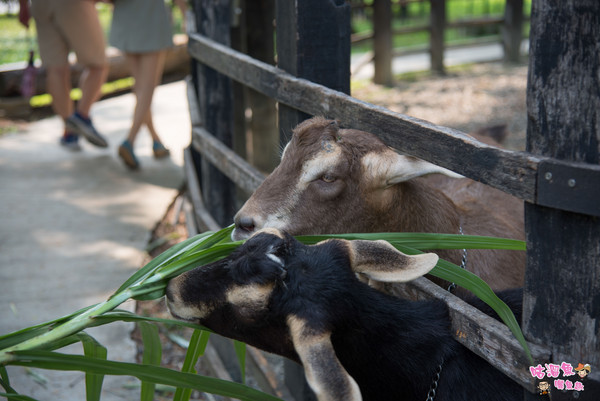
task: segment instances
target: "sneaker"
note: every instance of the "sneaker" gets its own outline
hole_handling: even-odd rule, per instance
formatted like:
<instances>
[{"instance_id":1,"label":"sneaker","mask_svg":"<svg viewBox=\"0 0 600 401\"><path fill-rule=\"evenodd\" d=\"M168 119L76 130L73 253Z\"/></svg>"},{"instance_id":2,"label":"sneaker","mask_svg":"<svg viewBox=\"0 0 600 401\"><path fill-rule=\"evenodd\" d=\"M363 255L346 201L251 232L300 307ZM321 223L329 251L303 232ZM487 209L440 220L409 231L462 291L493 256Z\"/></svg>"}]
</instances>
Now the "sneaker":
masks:
<instances>
[{"instance_id":1,"label":"sneaker","mask_svg":"<svg viewBox=\"0 0 600 401\"><path fill-rule=\"evenodd\" d=\"M118 154L121 158L127 167L132 170L137 170L139 167L139 163L133 151L132 145L127 139L118 147Z\"/></svg>"},{"instance_id":2,"label":"sneaker","mask_svg":"<svg viewBox=\"0 0 600 401\"><path fill-rule=\"evenodd\" d=\"M81 135L87 139L90 143L98 147L104 148L108 147L108 143L95 128L92 123L91 119L84 117L77 112L76 112L66 119L66 127L70 130L77 134Z\"/></svg>"},{"instance_id":3,"label":"sneaker","mask_svg":"<svg viewBox=\"0 0 600 401\"><path fill-rule=\"evenodd\" d=\"M154 158L159 159L165 158L169 156L170 155L170 151L164 147L164 146L161 142L155 141L153 143L153 150Z\"/></svg>"},{"instance_id":4,"label":"sneaker","mask_svg":"<svg viewBox=\"0 0 600 401\"><path fill-rule=\"evenodd\" d=\"M79 136L75 134L69 133L65 133L60 139L60 144L66 149L72 151L80 151L81 147L78 141L79 140Z\"/></svg>"}]
</instances>

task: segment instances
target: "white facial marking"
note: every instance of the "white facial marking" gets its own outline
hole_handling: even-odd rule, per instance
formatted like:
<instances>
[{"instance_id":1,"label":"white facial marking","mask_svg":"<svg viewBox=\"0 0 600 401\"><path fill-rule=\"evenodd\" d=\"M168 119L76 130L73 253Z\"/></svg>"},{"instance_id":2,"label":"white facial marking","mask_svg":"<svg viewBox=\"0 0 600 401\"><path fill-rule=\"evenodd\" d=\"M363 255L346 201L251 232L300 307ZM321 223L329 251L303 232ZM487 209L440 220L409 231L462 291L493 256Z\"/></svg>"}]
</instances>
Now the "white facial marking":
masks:
<instances>
[{"instance_id":1,"label":"white facial marking","mask_svg":"<svg viewBox=\"0 0 600 401\"><path fill-rule=\"evenodd\" d=\"M303 164L300 178L296 189L299 191L305 190L309 183L319 178L332 169L337 165L342 155L342 148L331 141L324 141L322 144L322 150L313 158L307 161Z\"/></svg>"}]
</instances>

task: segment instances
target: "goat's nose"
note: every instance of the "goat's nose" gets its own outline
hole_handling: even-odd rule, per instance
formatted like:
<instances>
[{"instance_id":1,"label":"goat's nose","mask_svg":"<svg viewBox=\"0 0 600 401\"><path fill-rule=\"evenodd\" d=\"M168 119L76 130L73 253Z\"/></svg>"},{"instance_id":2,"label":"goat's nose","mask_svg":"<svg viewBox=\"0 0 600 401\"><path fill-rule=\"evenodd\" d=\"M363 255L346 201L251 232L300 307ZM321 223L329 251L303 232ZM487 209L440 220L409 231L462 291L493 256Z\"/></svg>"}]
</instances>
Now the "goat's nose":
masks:
<instances>
[{"instance_id":1,"label":"goat's nose","mask_svg":"<svg viewBox=\"0 0 600 401\"><path fill-rule=\"evenodd\" d=\"M255 227L255 223L253 218L248 216L240 216L236 221L236 227L248 233L252 233L254 231Z\"/></svg>"}]
</instances>

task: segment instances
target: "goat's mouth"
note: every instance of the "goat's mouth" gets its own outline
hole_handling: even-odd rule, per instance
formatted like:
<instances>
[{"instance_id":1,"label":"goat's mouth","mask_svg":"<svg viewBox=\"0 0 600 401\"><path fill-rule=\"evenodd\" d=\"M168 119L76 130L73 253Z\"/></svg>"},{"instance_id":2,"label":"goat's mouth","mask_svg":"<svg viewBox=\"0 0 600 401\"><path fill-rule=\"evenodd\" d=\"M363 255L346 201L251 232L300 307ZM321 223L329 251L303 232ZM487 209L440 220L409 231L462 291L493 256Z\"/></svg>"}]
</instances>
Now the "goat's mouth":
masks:
<instances>
[{"instance_id":1,"label":"goat's mouth","mask_svg":"<svg viewBox=\"0 0 600 401\"><path fill-rule=\"evenodd\" d=\"M231 237L233 241L238 241L248 239L255 231L254 227L250 228L236 226L232 232Z\"/></svg>"}]
</instances>

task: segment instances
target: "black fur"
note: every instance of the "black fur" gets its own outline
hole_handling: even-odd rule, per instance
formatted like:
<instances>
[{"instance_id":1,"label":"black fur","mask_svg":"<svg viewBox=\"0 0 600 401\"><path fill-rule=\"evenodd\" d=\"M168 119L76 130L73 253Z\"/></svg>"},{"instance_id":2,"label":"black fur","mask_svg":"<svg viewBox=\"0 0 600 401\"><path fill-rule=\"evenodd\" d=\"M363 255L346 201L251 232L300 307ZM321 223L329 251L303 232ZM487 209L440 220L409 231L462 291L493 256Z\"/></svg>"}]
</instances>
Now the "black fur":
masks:
<instances>
[{"instance_id":1,"label":"black fur","mask_svg":"<svg viewBox=\"0 0 600 401\"><path fill-rule=\"evenodd\" d=\"M234 319L236 313L225 306L200 322L219 333L244 341L260 348L298 360L285 325L287 316L293 315L309 322L314 330L331 333L331 339L338 359L358 384L364 400L380 401L425 400L438 366L443 361L441 376L435 401L462 400L502 401L523 399L523 391L521 387L476 355L455 341L450 332L450 321L446 305L440 301L428 301L414 302L397 298L378 291L359 281L351 270L347 249L340 242L330 241L312 246L303 245L288 235L283 239L269 234L259 234L248 241L226 260L228 275L233 281L248 280L261 283L274 282L274 286L268 308L261 319L250 323ZM197 286L209 287L213 284L201 273L212 270L210 266L199 270L185 279L197 297L202 290ZM285 271L264 255L269 246L275 246L276 254L284 261ZM510 292L509 297L516 312L520 312L519 292ZM486 307L475 301L476 306L486 311Z\"/></svg>"}]
</instances>

